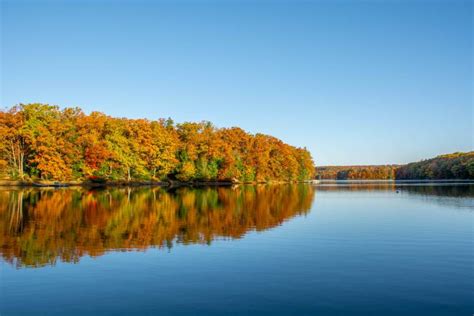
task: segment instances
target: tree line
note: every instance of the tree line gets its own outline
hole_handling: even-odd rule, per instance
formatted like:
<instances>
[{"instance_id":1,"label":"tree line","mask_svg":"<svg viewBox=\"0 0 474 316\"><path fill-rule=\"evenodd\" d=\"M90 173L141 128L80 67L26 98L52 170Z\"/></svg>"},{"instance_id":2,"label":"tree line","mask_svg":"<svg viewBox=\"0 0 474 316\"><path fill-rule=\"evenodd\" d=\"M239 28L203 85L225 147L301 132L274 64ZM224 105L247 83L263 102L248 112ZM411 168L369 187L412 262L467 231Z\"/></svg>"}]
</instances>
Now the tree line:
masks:
<instances>
[{"instance_id":1,"label":"tree line","mask_svg":"<svg viewBox=\"0 0 474 316\"><path fill-rule=\"evenodd\" d=\"M230 180L246 182L262 182L274 180L289 181L307 180L314 176L314 163L308 150L291 146L274 137L262 134L250 134L238 127L226 128L217 128L210 122L188 122L176 124L170 119L149 120L145 119L132 119L111 117L99 112L93 112L88 115L78 108L69 108L61 109L56 106L35 103L15 106L0 112L0 172L3 178L25 180L36 179L61 181L94 179L117 180L167 180L190 181L215 181Z\"/></svg>"},{"instance_id":2,"label":"tree line","mask_svg":"<svg viewBox=\"0 0 474 316\"><path fill-rule=\"evenodd\" d=\"M377 179L382 180L388 180L395 179L395 175L397 166L395 165L377 165L375 166L329 166L317 167L316 173L316 177L319 179L349 180L356 179L362 179L373 180Z\"/></svg>"},{"instance_id":3,"label":"tree line","mask_svg":"<svg viewBox=\"0 0 474 316\"><path fill-rule=\"evenodd\" d=\"M474 151L464 153L459 152L451 154L443 155L433 158L403 165L386 165L364 166L332 166L318 167L316 171L316 178L321 179L352 180L350 179L387 180L417 180L466 179L474 179Z\"/></svg>"},{"instance_id":4,"label":"tree line","mask_svg":"<svg viewBox=\"0 0 474 316\"><path fill-rule=\"evenodd\" d=\"M397 168L396 175L396 179L474 179L474 151L464 153L460 153L460 152L438 156L438 157L404 165Z\"/></svg>"}]
</instances>

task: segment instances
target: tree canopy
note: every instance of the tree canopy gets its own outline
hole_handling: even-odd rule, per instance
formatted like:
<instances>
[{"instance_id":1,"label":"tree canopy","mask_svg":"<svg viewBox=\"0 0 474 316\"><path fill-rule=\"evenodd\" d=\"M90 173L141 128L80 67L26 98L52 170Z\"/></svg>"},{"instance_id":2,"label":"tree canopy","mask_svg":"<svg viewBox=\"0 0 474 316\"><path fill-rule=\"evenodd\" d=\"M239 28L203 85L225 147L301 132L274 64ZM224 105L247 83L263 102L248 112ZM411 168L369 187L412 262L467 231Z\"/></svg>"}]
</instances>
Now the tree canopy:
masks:
<instances>
[{"instance_id":1,"label":"tree canopy","mask_svg":"<svg viewBox=\"0 0 474 316\"><path fill-rule=\"evenodd\" d=\"M396 174L396 179L474 179L474 151L464 153L460 153L460 152L438 156L434 158L407 164L397 169Z\"/></svg>"},{"instance_id":2,"label":"tree canopy","mask_svg":"<svg viewBox=\"0 0 474 316\"><path fill-rule=\"evenodd\" d=\"M376 180L374 179L386 180L390 180L395 179L395 173L397 166L395 165L376 165L372 166L331 166L317 167L316 173L316 177L320 179L350 180L357 179Z\"/></svg>"},{"instance_id":3,"label":"tree canopy","mask_svg":"<svg viewBox=\"0 0 474 316\"><path fill-rule=\"evenodd\" d=\"M320 179L327 179L348 180L355 179L400 180L431 180L454 179L474 179L474 152L459 153L448 154L429 159L411 163L404 165L384 165L362 166L331 166L317 167L316 173L316 177Z\"/></svg>"},{"instance_id":4,"label":"tree canopy","mask_svg":"<svg viewBox=\"0 0 474 316\"><path fill-rule=\"evenodd\" d=\"M310 154L306 149L293 147L272 136L260 134L252 135L237 127L227 128L216 128L211 122L188 122L176 124L170 119L155 120L116 118L97 112L86 114L79 108L69 108L61 109L56 106L34 103L36 104L22 104L0 112L0 172L4 178L15 179L37 179L61 181L94 178L113 180L152 180L207 181L238 180L244 182L262 182L274 180L291 181L310 179L314 174L314 165Z\"/></svg>"}]
</instances>

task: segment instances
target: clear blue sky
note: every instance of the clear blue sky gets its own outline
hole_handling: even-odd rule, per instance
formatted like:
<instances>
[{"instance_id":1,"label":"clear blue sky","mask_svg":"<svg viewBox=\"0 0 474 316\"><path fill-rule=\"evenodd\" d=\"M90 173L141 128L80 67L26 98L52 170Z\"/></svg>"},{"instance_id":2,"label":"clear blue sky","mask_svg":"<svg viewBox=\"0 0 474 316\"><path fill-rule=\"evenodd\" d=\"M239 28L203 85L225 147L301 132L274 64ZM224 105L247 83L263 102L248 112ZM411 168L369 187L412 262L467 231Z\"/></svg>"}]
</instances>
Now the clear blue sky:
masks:
<instances>
[{"instance_id":1,"label":"clear blue sky","mask_svg":"<svg viewBox=\"0 0 474 316\"><path fill-rule=\"evenodd\" d=\"M239 126L253 133L259 132L273 135L293 145L306 146L312 153L317 165L403 163L450 152L473 150L473 1L406 1L374 1L218 1L56 1L50 2L1 1L1 106L5 108L18 103L40 102L66 106L80 106L87 112L98 110L113 116L157 118L172 117L176 122L209 120L219 127Z\"/></svg>"}]
</instances>

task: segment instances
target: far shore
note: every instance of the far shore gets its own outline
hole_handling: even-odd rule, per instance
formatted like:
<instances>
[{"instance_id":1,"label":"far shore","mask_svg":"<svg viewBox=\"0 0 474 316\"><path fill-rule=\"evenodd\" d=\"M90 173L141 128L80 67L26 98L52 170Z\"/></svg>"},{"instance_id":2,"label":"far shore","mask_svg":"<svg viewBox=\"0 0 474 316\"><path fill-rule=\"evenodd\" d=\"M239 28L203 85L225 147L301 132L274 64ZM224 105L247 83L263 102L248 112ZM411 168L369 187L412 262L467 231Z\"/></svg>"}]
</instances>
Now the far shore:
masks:
<instances>
[{"instance_id":1,"label":"far shore","mask_svg":"<svg viewBox=\"0 0 474 316\"><path fill-rule=\"evenodd\" d=\"M403 179L346 179L342 180L334 179L319 179L317 183L340 183L355 184L362 183L360 184L367 183L398 183L396 184L403 183L456 183L461 182L470 183L474 183L474 179L409 179L411 180Z\"/></svg>"}]
</instances>

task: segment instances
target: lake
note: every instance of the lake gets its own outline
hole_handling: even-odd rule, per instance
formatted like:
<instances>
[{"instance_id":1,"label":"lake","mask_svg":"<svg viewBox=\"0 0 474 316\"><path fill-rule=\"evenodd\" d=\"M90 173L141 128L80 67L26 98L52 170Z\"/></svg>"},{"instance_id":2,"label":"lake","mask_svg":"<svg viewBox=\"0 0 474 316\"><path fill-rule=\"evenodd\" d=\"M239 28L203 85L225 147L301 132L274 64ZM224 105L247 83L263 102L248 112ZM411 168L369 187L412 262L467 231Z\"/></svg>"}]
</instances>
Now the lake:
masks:
<instances>
[{"instance_id":1,"label":"lake","mask_svg":"<svg viewBox=\"0 0 474 316\"><path fill-rule=\"evenodd\" d=\"M269 185L170 189L145 187L96 189L74 188L0 188L0 236L2 245L0 257L0 315L33 314L82 314L235 315L472 315L474 311L474 257L473 246L474 184L396 184L392 183L356 184L336 184Z\"/></svg>"}]
</instances>

